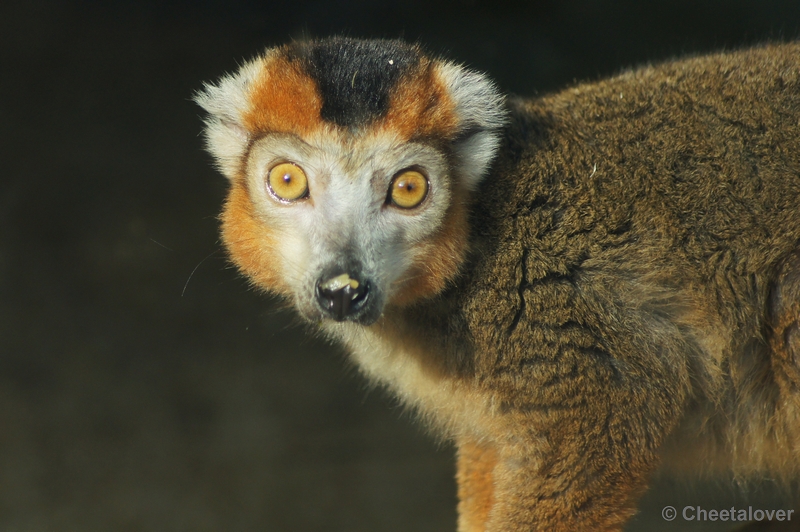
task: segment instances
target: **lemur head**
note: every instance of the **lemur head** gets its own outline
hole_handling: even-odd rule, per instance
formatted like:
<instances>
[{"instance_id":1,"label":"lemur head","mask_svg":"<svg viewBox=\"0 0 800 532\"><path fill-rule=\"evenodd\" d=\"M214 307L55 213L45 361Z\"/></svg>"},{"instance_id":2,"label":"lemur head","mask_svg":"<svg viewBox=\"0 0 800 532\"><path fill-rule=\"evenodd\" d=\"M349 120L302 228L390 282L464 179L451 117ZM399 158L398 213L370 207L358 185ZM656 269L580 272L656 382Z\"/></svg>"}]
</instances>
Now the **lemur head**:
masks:
<instances>
[{"instance_id":1,"label":"lemur head","mask_svg":"<svg viewBox=\"0 0 800 532\"><path fill-rule=\"evenodd\" d=\"M504 117L502 97L488 79L455 64L427 57L418 47L400 41L335 38L295 43L271 49L233 74L205 87L195 99L210 115L206 121L207 147L232 185L222 216L224 241L235 263L260 287L292 298L301 315L310 320L348 320L368 325L376 321L387 305L405 305L440 292L457 273L465 257L468 236L466 202L494 158Z\"/></svg>"}]
</instances>

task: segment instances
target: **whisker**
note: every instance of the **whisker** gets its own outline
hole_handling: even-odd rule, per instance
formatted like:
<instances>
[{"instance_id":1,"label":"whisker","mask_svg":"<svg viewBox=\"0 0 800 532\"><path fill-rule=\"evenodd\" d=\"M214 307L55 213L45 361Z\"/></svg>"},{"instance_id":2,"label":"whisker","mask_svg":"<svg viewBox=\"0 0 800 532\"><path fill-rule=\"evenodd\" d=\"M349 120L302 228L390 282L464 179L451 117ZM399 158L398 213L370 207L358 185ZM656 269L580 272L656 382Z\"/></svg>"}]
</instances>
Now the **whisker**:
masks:
<instances>
[{"instance_id":1,"label":"whisker","mask_svg":"<svg viewBox=\"0 0 800 532\"><path fill-rule=\"evenodd\" d=\"M172 252L175 252L175 250L159 242L152 238L148 237L150 241L151 241L157 245Z\"/></svg>"},{"instance_id":2,"label":"whisker","mask_svg":"<svg viewBox=\"0 0 800 532\"><path fill-rule=\"evenodd\" d=\"M187 279L184 285L183 289L181 293L181 297L183 297L185 293L189 283L194 274L201 265L208 259L219 251L220 251L218 248L209 254L198 263L194 268Z\"/></svg>"}]
</instances>

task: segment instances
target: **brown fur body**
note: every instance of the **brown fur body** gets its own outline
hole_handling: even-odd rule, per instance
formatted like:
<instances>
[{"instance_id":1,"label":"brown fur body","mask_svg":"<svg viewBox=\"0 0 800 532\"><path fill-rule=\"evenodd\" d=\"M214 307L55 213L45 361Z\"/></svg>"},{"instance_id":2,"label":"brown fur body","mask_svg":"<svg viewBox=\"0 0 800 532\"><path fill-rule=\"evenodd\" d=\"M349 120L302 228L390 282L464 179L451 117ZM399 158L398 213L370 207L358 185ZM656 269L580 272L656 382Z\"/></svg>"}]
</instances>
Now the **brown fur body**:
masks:
<instances>
[{"instance_id":1,"label":"brown fur body","mask_svg":"<svg viewBox=\"0 0 800 532\"><path fill-rule=\"evenodd\" d=\"M742 478L757 475L796 479L800 462L800 137L800 45L782 45L691 59L643 69L538 99L509 101L510 119L496 163L469 199L469 243L459 268L430 275L456 279L422 299L389 301L381 318L369 327L350 322L325 326L329 333L346 344L367 375L385 384L459 445L460 532L619 530L634 513L637 500L660 465L686 471L731 469ZM259 279L258 262L229 241L234 260L254 279ZM429 243L451 232L464 216L450 216ZM243 218L227 213L227 232L238 231ZM238 207L246 211L240 192L234 192Z\"/></svg>"},{"instance_id":2,"label":"brown fur body","mask_svg":"<svg viewBox=\"0 0 800 532\"><path fill-rule=\"evenodd\" d=\"M475 258L455 288L445 294L447 322L425 331L433 345L443 330L458 331L448 337L469 346L458 377L494 399L494 418L505 421L506 433L482 434L478 440L498 453L494 490L514 490L514 498L488 514L488 530L612 530L628 517L665 444L677 460L696 450L687 468L730 467L742 474L757 472L795 479L800 458L798 347L800 203L800 46L785 46L690 60L639 71L537 100L512 102L512 122L497 165L477 192L472 223ZM440 313L441 301L405 312L420 330ZM480 524L463 530L484 530Z\"/></svg>"}]
</instances>

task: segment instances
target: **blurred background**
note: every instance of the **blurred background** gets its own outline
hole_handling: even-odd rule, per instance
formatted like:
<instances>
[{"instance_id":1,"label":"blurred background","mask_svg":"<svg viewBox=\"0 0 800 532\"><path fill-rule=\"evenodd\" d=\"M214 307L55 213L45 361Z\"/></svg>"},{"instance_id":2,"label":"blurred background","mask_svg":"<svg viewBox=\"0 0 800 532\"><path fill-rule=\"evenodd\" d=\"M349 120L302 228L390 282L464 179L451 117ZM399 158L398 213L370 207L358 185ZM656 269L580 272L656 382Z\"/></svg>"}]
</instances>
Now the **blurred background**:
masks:
<instances>
[{"instance_id":1,"label":"blurred background","mask_svg":"<svg viewBox=\"0 0 800 532\"><path fill-rule=\"evenodd\" d=\"M272 298L251 291L219 249L217 215L227 186L213 168L200 139L202 113L190 100L193 92L269 46L306 36L402 37L491 74L505 91L533 96L654 60L798 36L800 4L797 0L682 0L674 1L534 0L518 4L496 0L374 2L366 0L115 2L11 0L0 5L0 531L453 531L456 527L453 447L432 439L381 390L370 390L339 349L310 338ZM648 495L630 530L717 530L727 528L663 522L662 506L704 503L708 508L747 504L783 504L767 481L746 494L723 481L691 490L662 481Z\"/></svg>"}]
</instances>

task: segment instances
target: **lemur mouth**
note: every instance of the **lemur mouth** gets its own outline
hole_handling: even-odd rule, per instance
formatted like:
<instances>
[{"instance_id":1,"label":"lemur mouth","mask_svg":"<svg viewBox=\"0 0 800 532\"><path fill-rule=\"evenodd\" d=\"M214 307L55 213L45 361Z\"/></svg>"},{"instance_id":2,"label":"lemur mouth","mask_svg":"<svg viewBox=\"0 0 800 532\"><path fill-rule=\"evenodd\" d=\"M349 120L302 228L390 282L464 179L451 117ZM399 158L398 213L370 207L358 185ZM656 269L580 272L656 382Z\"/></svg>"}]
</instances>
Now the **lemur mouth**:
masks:
<instances>
[{"instance_id":1,"label":"lemur mouth","mask_svg":"<svg viewBox=\"0 0 800 532\"><path fill-rule=\"evenodd\" d=\"M366 306L370 290L370 283L353 278L346 272L317 283L316 292L317 303L326 315L336 321L357 320Z\"/></svg>"}]
</instances>

